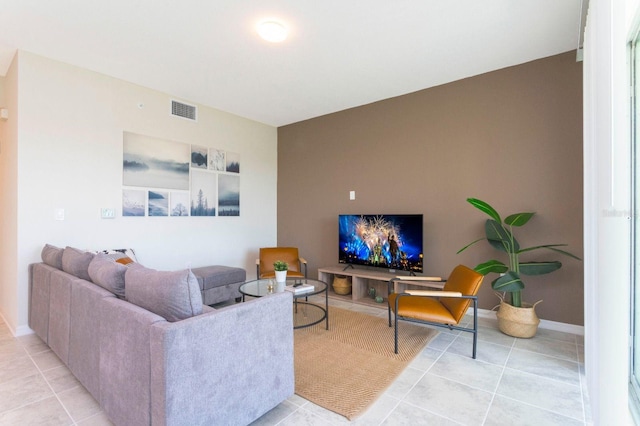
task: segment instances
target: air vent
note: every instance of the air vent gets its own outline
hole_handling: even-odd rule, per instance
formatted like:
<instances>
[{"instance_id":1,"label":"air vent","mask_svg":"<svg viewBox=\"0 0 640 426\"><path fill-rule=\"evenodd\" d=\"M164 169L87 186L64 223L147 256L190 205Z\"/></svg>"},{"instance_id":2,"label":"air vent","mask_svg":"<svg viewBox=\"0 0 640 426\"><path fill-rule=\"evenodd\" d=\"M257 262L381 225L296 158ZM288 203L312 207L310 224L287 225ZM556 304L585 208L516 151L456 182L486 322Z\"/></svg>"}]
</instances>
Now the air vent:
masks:
<instances>
[{"instance_id":1,"label":"air vent","mask_svg":"<svg viewBox=\"0 0 640 426\"><path fill-rule=\"evenodd\" d=\"M196 121L197 117L197 110L196 106L190 105L173 100L171 102L171 113L172 115Z\"/></svg>"}]
</instances>

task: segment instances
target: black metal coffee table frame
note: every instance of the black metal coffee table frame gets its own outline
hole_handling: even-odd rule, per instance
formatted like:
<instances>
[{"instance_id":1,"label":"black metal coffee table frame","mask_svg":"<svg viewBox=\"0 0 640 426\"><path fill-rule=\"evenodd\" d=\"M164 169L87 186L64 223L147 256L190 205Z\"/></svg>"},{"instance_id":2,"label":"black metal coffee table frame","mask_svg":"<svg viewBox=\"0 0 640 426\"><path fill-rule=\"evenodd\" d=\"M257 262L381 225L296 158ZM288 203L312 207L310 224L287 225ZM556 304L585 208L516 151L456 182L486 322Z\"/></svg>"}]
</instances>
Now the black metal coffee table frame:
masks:
<instances>
[{"instance_id":1,"label":"black metal coffee table frame","mask_svg":"<svg viewBox=\"0 0 640 426\"><path fill-rule=\"evenodd\" d=\"M286 286L292 286L298 283L313 285L314 289L312 291L296 294L292 292L294 303L294 315L298 318L298 305L302 305L301 310L307 308L320 310L321 314L319 318L313 321L306 323L306 322L296 326L294 321L294 329L298 329L312 326L325 320L326 324L326 330L328 330L328 286L325 282L312 279L298 278L286 279ZM245 296L256 297L262 297L274 293L287 291L282 283L276 283L274 279L261 279L246 282L240 286L239 290L242 295L242 301L245 302ZM308 301L308 297L314 295L322 294L323 292L325 296L325 307Z\"/></svg>"}]
</instances>

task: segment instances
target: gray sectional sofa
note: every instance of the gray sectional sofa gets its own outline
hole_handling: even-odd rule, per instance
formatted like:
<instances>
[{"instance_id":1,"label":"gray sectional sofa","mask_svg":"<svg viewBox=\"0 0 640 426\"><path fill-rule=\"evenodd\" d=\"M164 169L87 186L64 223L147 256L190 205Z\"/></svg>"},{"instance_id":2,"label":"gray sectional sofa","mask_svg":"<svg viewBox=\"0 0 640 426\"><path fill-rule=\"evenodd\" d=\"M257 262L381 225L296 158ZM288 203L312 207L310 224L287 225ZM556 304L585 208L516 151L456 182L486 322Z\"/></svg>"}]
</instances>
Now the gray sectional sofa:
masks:
<instances>
[{"instance_id":1,"label":"gray sectional sofa","mask_svg":"<svg viewBox=\"0 0 640 426\"><path fill-rule=\"evenodd\" d=\"M115 425L242 425L252 422L294 393L292 297L288 291L215 310L203 304L197 279L190 270L169 272L156 271L134 264L124 266L102 255L96 255L68 247L63 250L47 245L43 251L43 262L29 265L29 326L59 357L100 404Z\"/></svg>"}]
</instances>

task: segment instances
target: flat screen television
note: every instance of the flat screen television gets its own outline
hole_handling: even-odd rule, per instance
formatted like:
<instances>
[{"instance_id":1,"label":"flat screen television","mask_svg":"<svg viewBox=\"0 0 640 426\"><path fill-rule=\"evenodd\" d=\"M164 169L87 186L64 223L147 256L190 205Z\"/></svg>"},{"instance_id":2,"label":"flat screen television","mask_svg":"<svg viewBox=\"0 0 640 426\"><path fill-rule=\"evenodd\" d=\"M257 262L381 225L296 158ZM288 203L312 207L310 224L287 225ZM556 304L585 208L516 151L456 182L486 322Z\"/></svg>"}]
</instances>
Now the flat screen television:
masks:
<instances>
[{"instance_id":1,"label":"flat screen television","mask_svg":"<svg viewBox=\"0 0 640 426\"><path fill-rule=\"evenodd\" d=\"M412 272L423 272L423 214L397 214L395 215L339 215L339 263L350 265L360 265Z\"/></svg>"}]
</instances>

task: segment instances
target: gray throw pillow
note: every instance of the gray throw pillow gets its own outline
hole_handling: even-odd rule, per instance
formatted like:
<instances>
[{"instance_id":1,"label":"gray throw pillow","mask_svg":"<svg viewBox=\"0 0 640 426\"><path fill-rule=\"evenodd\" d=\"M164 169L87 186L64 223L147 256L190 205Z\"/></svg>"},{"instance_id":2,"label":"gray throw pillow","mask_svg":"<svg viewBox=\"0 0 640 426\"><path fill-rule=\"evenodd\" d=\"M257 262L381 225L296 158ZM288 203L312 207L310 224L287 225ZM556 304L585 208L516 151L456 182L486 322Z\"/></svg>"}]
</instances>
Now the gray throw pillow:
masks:
<instances>
[{"instance_id":1,"label":"gray throw pillow","mask_svg":"<svg viewBox=\"0 0 640 426\"><path fill-rule=\"evenodd\" d=\"M119 297L124 299L125 293L125 273L127 270L127 266L118 263L108 256L103 254L97 254L90 263L88 269L88 273L92 281L96 284L109 291Z\"/></svg>"},{"instance_id":2,"label":"gray throw pillow","mask_svg":"<svg viewBox=\"0 0 640 426\"><path fill-rule=\"evenodd\" d=\"M202 299L197 279L190 270L170 271L159 271L139 266L132 268L127 268L125 275L125 294L127 301L163 317L170 323L194 316L202 314L203 310Z\"/></svg>"},{"instance_id":3,"label":"gray throw pillow","mask_svg":"<svg viewBox=\"0 0 640 426\"><path fill-rule=\"evenodd\" d=\"M63 251L62 260L62 270L81 279L89 280L90 282L91 279L88 273L88 267L95 255L91 253L67 246Z\"/></svg>"},{"instance_id":4,"label":"gray throw pillow","mask_svg":"<svg viewBox=\"0 0 640 426\"><path fill-rule=\"evenodd\" d=\"M49 244L45 244L41 254L42 261L46 264L55 268L62 270L62 258L64 249Z\"/></svg>"}]
</instances>

